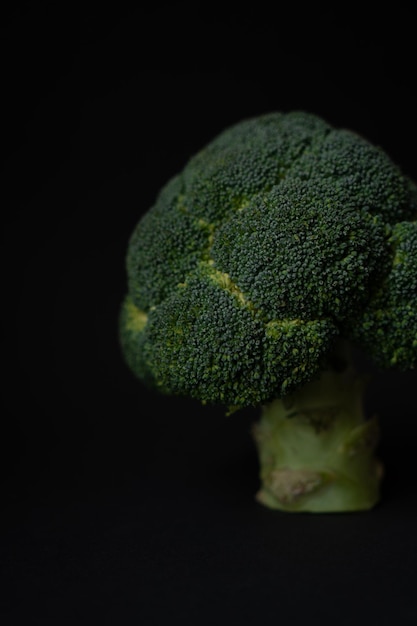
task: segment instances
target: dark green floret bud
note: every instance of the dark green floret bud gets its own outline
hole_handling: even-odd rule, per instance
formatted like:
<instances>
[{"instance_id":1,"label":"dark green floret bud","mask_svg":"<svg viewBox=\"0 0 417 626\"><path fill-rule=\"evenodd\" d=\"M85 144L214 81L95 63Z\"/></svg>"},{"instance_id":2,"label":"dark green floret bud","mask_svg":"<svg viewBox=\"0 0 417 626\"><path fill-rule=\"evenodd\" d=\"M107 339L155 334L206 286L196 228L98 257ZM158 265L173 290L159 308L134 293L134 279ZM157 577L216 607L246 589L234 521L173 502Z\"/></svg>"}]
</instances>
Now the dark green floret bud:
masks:
<instances>
[{"instance_id":1,"label":"dark green floret bud","mask_svg":"<svg viewBox=\"0 0 417 626\"><path fill-rule=\"evenodd\" d=\"M329 318L336 322L352 316L366 300L370 280L385 267L388 250L385 246L386 228L383 220L351 207L346 208L331 183L326 180L319 183L289 179L267 192L255 196L248 205L216 231L211 252L216 267L230 276L256 308L262 310L267 319L296 317L306 320Z\"/></svg>"},{"instance_id":2,"label":"dark green floret bud","mask_svg":"<svg viewBox=\"0 0 417 626\"><path fill-rule=\"evenodd\" d=\"M301 155L288 174L297 180L305 178L321 182L325 180L332 185L346 207L365 210L375 215L380 215L387 222L392 223L413 218L416 213L415 191L413 191L414 183L407 178L380 147L373 145L357 134L351 131L334 129L325 136L321 142L314 144Z\"/></svg>"},{"instance_id":3,"label":"dark green floret bud","mask_svg":"<svg viewBox=\"0 0 417 626\"><path fill-rule=\"evenodd\" d=\"M141 309L146 310L159 304L167 298L188 275L194 271L209 245L210 228L190 214L182 202L181 179L176 176L161 192L154 205L142 218L137 225L130 239L127 256L127 269L129 293L137 306Z\"/></svg>"},{"instance_id":4,"label":"dark green floret bud","mask_svg":"<svg viewBox=\"0 0 417 626\"><path fill-rule=\"evenodd\" d=\"M191 396L203 402L237 407L261 404L286 393L308 380L318 369L321 361L337 331L331 320L280 319L267 322L226 276L203 266L200 272L157 307L150 310L146 324L136 336L136 350L140 350L142 357L137 363L142 377L146 374L147 381L164 393ZM134 363L132 355L129 362Z\"/></svg>"},{"instance_id":5,"label":"dark green floret bud","mask_svg":"<svg viewBox=\"0 0 417 626\"><path fill-rule=\"evenodd\" d=\"M187 204L195 215L211 222L217 223L225 219L229 212L244 207L253 195L270 189L286 177L291 168L312 145L321 144L331 127L319 118L307 113L295 112L286 114L280 113L269 113L254 119L246 120L224 131L190 160L183 171L184 187Z\"/></svg>"},{"instance_id":6,"label":"dark green floret bud","mask_svg":"<svg viewBox=\"0 0 417 626\"><path fill-rule=\"evenodd\" d=\"M417 222L402 222L394 225L389 242L391 249L391 267L389 272L375 290L361 316L352 326L351 332L353 337L372 357L381 368L389 368L393 367L404 370L417 367Z\"/></svg>"}]
</instances>

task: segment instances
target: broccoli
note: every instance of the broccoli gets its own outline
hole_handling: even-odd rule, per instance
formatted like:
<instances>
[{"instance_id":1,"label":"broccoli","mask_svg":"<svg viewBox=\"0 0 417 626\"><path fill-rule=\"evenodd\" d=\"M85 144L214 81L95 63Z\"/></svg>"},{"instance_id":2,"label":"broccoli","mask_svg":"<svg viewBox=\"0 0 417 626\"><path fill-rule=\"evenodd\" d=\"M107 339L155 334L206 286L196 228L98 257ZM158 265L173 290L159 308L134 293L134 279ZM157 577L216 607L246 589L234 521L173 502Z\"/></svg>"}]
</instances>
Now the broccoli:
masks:
<instances>
[{"instance_id":1,"label":"broccoli","mask_svg":"<svg viewBox=\"0 0 417 626\"><path fill-rule=\"evenodd\" d=\"M255 499L268 508L291 512L337 512L369 510L380 501L384 467L377 454L380 434L378 419L366 416L363 403L365 385L352 357L355 346L365 351L379 368L413 369L417 363L417 186L382 149L351 130L335 128L315 114L301 111L267 113L240 121L223 131L187 161L182 171L173 176L157 195L153 206L140 218L128 242L126 260L127 292L120 310L120 344L125 363L144 384L164 394L190 397L204 404L222 407L226 414L248 407L260 409L252 433L259 460L259 488Z\"/></svg>"}]
</instances>

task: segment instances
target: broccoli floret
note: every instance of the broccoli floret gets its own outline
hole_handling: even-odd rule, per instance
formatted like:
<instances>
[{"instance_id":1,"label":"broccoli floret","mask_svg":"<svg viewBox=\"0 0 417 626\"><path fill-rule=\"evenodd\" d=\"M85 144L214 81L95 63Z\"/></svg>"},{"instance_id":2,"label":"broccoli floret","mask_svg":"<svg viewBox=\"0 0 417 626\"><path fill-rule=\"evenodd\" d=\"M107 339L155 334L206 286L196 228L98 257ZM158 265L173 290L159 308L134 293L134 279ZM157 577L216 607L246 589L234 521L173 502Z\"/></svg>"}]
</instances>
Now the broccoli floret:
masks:
<instances>
[{"instance_id":1,"label":"broccoli floret","mask_svg":"<svg viewBox=\"0 0 417 626\"><path fill-rule=\"evenodd\" d=\"M299 318L306 320L328 319L336 323L354 314L366 299L370 280L386 266L388 252L384 244L386 227L381 218L351 207L345 207L329 180L318 182L289 179L274 187L270 191L254 197L246 209L237 213L218 229L212 247L211 254L216 267L227 273L257 308L263 311L268 320Z\"/></svg>"},{"instance_id":2,"label":"broccoli floret","mask_svg":"<svg viewBox=\"0 0 417 626\"><path fill-rule=\"evenodd\" d=\"M164 188L159 195L155 204L137 225L130 239L127 268L129 293L136 305L143 310L148 310L153 306L158 305L176 289L178 285L188 275L194 271L204 251L208 246L210 230L185 209L182 203L182 183L180 177L174 177Z\"/></svg>"},{"instance_id":3,"label":"broccoli floret","mask_svg":"<svg viewBox=\"0 0 417 626\"><path fill-rule=\"evenodd\" d=\"M356 340L381 368L395 367L400 370L405 370L417 367L417 222L400 222L394 226L388 242L392 250L391 268L382 281L374 290L361 316L354 321L350 330L352 339Z\"/></svg>"},{"instance_id":4,"label":"broccoli floret","mask_svg":"<svg viewBox=\"0 0 417 626\"><path fill-rule=\"evenodd\" d=\"M222 405L229 411L251 406L260 407L262 417L255 429L261 464L261 487L257 499L268 506L286 510L347 510L369 508L379 500L380 465L373 453L377 443L376 430L360 409L362 388L357 381L346 345L360 344L381 367L413 368L417 362L417 227L417 186L382 150L351 130L334 128L315 114L296 111L269 113L240 122L224 130L185 164L160 192L154 204L139 221L129 241L126 259L128 290L120 315L121 346L128 366L145 383L163 393L192 397L204 403Z\"/></svg>"},{"instance_id":5,"label":"broccoli floret","mask_svg":"<svg viewBox=\"0 0 417 626\"><path fill-rule=\"evenodd\" d=\"M342 203L355 209L363 209L375 215L380 215L388 224L416 217L416 204L414 183L402 174L399 168L394 165L386 153L380 148L371 144L360 136L344 129L330 131L319 145L315 144L299 158L288 174L297 179L306 177L320 182L326 179L333 185Z\"/></svg>"},{"instance_id":6,"label":"broccoli floret","mask_svg":"<svg viewBox=\"0 0 417 626\"><path fill-rule=\"evenodd\" d=\"M191 159L183 171L185 202L194 215L214 224L224 221L233 212L244 207L256 193L268 191L286 177L288 172L307 150L323 142L326 135L331 129L325 122L315 116L300 112L288 113L290 114L274 113L245 121L227 130Z\"/></svg>"},{"instance_id":7,"label":"broccoli floret","mask_svg":"<svg viewBox=\"0 0 417 626\"><path fill-rule=\"evenodd\" d=\"M144 315L128 300L125 304L124 315L132 315L123 332L131 366L142 379L146 379L165 393L187 395L207 403L221 403L229 407L257 405L297 387L317 370L321 355L325 353L337 331L331 319L281 319L268 321L235 286L226 275L207 265L169 298L149 312L146 323L141 329L140 320Z\"/></svg>"}]
</instances>

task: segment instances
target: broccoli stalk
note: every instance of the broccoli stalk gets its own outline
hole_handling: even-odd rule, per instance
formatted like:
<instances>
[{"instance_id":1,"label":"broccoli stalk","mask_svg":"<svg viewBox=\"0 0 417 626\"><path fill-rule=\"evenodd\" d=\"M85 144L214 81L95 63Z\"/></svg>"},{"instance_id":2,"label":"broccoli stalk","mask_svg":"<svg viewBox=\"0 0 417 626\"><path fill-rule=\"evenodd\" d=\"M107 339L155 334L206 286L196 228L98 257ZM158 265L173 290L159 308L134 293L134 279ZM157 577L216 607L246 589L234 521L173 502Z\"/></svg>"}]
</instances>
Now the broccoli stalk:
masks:
<instances>
[{"instance_id":1,"label":"broccoli stalk","mask_svg":"<svg viewBox=\"0 0 417 626\"><path fill-rule=\"evenodd\" d=\"M365 416L362 407L363 381L356 374L346 345L358 346L380 368L407 370L417 367L417 187L383 151L352 131L334 128L316 115L298 111L285 113L275 112L242 121L224 131L189 160L183 169L162 187L153 206L139 219L129 241L126 261L128 285L120 316L120 339L125 362L142 382L161 393L190 397L232 412L248 406L262 411L254 433L259 454L261 486L257 498L263 505L288 511L338 512L370 509L378 502L382 466L375 456L378 439L378 420Z\"/></svg>"},{"instance_id":2,"label":"broccoli stalk","mask_svg":"<svg viewBox=\"0 0 417 626\"><path fill-rule=\"evenodd\" d=\"M287 511L327 512L368 510L380 500L380 484L384 467L374 453L379 441L379 424L376 416L369 419L365 414L363 407L364 377L357 375L349 350L343 345L343 359L338 345L337 361L317 378L283 399L277 399L262 407L260 418L254 425L253 433L259 455L261 487L256 496L259 502L271 508Z\"/></svg>"}]
</instances>

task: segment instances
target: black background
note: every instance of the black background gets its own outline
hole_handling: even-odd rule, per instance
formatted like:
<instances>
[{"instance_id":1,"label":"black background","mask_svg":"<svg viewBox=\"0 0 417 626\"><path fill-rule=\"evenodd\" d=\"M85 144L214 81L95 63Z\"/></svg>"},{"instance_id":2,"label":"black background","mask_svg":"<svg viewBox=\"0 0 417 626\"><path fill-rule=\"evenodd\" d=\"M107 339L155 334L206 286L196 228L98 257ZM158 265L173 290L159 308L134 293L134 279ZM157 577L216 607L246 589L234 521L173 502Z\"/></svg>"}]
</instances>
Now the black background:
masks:
<instances>
[{"instance_id":1,"label":"black background","mask_svg":"<svg viewBox=\"0 0 417 626\"><path fill-rule=\"evenodd\" d=\"M364 354L357 354L358 366L373 373L366 397L366 410L379 414L382 430L380 451L386 470L381 503L369 513L319 515L285 514L268 510L255 503L258 465L249 429L257 414L247 410L226 418L222 411L177 398L165 398L146 391L127 369L120 354L117 331L119 307L126 289L124 261L128 237L141 214L150 207L160 187L183 166L188 158L228 125L265 111L302 109L317 113L335 125L354 129L385 149L409 176L416 177L417 128L412 16L403 8L367 15L359 8L318 4L247 8L174 2L146 8L68 3L16 3L2 15L2 135L1 208L2 298L1 455L0 620L2 625L165 624L173 620L188 624L270 623L365 624L417 624L417 474L415 463L416 373L376 372Z\"/></svg>"}]
</instances>

